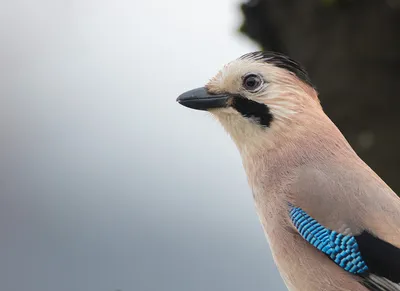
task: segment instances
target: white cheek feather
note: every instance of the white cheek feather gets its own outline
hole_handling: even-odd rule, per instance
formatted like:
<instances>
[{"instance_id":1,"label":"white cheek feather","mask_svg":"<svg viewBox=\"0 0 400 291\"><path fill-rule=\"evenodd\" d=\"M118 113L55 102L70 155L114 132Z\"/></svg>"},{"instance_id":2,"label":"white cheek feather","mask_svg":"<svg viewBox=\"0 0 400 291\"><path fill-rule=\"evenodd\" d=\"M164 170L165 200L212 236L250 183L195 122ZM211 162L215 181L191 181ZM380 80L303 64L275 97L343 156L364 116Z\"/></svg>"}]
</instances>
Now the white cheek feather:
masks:
<instances>
[{"instance_id":1,"label":"white cheek feather","mask_svg":"<svg viewBox=\"0 0 400 291\"><path fill-rule=\"evenodd\" d=\"M287 77L285 76L278 75L280 82L272 83L267 84L265 89L257 96L253 100L264 103L270 108L271 112L276 120L290 119L292 115L299 113L303 110L302 100L310 98L305 90L298 86L292 86L285 83Z\"/></svg>"},{"instance_id":2,"label":"white cheek feather","mask_svg":"<svg viewBox=\"0 0 400 291\"><path fill-rule=\"evenodd\" d=\"M269 107L271 111L272 114L276 120L283 121L286 119L290 119L291 116L298 113L298 111L288 109L283 106L271 105Z\"/></svg>"},{"instance_id":3,"label":"white cheek feather","mask_svg":"<svg viewBox=\"0 0 400 291\"><path fill-rule=\"evenodd\" d=\"M268 135L265 135L266 130L270 129L262 127L255 123L255 120L241 116L235 109L231 108L223 108L225 109L210 110L211 113L218 119L225 129L229 134L238 147L240 152L243 154L253 150L268 141Z\"/></svg>"}]
</instances>

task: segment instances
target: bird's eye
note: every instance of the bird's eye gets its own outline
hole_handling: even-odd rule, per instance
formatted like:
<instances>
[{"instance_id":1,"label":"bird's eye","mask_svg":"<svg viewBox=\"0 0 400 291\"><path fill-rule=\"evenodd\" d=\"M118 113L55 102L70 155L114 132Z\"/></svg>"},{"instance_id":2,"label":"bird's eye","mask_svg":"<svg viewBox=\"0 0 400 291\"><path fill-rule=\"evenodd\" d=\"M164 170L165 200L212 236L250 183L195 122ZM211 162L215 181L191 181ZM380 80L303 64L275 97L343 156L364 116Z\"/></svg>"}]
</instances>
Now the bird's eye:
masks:
<instances>
[{"instance_id":1,"label":"bird's eye","mask_svg":"<svg viewBox=\"0 0 400 291\"><path fill-rule=\"evenodd\" d=\"M247 90L252 92L256 91L260 88L263 83L263 81L260 76L259 76L255 74L250 74L246 76L245 76L243 80L243 87Z\"/></svg>"}]
</instances>

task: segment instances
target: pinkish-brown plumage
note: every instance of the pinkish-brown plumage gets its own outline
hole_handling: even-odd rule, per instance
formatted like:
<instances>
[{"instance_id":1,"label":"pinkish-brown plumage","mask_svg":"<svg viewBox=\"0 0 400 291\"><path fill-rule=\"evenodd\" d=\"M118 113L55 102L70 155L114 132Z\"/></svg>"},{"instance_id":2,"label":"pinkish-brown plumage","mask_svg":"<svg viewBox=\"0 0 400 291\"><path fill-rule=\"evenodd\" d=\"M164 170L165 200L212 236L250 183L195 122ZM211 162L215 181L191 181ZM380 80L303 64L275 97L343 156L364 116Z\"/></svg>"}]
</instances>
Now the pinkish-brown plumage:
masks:
<instances>
[{"instance_id":1,"label":"pinkish-brown plumage","mask_svg":"<svg viewBox=\"0 0 400 291\"><path fill-rule=\"evenodd\" d=\"M315 90L308 82L301 80L295 66L292 72L281 64L282 60L267 59L261 52L245 56L226 65L205 87L210 94L225 94L229 96L225 106L208 110L216 117L231 136L240 152L259 216L269 242L274 259L285 282L290 290L302 291L337 290L400 290L400 285L384 277L381 272L377 275L373 272L364 276L357 276L344 270L304 239L294 226L288 214L288 205L294 205L302 209L326 228L348 235L357 235L365 231L377 238L392 245L395 251L392 256L400 255L395 249L400 247L400 199L356 154L338 129L324 113ZM267 126L261 126L259 122L260 118L254 110L244 113L234 107L235 98L244 98L266 106L273 119ZM251 92L244 87L244 77L250 73L263 78L260 88ZM390 271L390 278L400 278L400 269Z\"/></svg>"}]
</instances>

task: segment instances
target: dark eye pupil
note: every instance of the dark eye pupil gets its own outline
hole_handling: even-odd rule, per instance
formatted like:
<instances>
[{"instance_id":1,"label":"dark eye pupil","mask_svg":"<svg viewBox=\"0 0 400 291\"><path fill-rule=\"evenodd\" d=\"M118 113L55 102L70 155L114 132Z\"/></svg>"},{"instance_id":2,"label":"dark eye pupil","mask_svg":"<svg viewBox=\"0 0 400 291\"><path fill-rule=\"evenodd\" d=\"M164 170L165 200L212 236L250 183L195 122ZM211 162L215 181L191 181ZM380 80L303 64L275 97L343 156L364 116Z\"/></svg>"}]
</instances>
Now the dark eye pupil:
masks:
<instances>
[{"instance_id":1,"label":"dark eye pupil","mask_svg":"<svg viewBox=\"0 0 400 291\"><path fill-rule=\"evenodd\" d=\"M249 75L251 76L247 76L244 81L244 87L249 90L253 90L258 88L260 86L261 82L260 78L258 76L254 75Z\"/></svg>"},{"instance_id":2,"label":"dark eye pupil","mask_svg":"<svg viewBox=\"0 0 400 291\"><path fill-rule=\"evenodd\" d=\"M257 81L256 82L255 78L252 78L252 77L248 79L246 83L247 86L250 87L254 87L256 85Z\"/></svg>"}]
</instances>

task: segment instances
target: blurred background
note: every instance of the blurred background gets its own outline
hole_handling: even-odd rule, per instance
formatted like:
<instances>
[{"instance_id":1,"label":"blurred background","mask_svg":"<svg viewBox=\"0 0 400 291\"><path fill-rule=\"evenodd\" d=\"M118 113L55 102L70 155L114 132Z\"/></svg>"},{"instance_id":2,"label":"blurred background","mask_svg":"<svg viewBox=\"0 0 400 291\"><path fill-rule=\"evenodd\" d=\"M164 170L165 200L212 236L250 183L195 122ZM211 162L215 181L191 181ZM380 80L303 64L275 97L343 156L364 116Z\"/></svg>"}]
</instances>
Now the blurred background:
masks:
<instances>
[{"instance_id":1,"label":"blurred background","mask_svg":"<svg viewBox=\"0 0 400 291\"><path fill-rule=\"evenodd\" d=\"M355 149L395 190L399 192L400 139L398 135L400 94L400 0L323 0L308 1L280 0L204 0L200 1L74 0L0 1L0 291L56 291L245 290L286 290L274 264L255 211L239 155L226 133L207 113L189 110L175 103L176 96L187 90L204 85L224 64L247 52L262 48L286 53L304 64L321 94L322 103L327 113L338 125Z\"/></svg>"}]
</instances>

